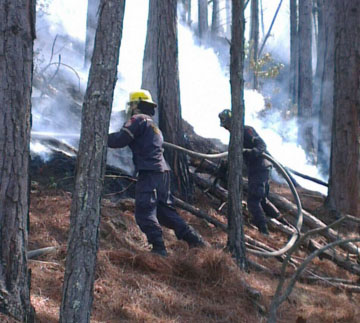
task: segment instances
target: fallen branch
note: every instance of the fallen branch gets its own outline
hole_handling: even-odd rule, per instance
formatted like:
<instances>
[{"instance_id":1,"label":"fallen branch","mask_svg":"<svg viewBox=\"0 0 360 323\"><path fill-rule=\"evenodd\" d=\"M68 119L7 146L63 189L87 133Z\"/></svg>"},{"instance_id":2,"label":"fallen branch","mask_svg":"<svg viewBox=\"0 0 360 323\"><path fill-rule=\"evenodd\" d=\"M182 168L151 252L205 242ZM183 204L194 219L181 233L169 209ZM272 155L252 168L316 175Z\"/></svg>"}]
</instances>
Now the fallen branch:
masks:
<instances>
[{"instance_id":1,"label":"fallen branch","mask_svg":"<svg viewBox=\"0 0 360 323\"><path fill-rule=\"evenodd\" d=\"M46 248L42 248L34 250L28 251L27 254L28 259L33 259L44 255L47 254L51 253L56 252L58 248L56 247L44 247Z\"/></svg>"},{"instance_id":2,"label":"fallen branch","mask_svg":"<svg viewBox=\"0 0 360 323\"><path fill-rule=\"evenodd\" d=\"M200 218L204 219L210 223L220 228L224 231L228 230L227 229L227 226L219 221L215 219L210 216L205 212L185 202L178 198L174 197L174 201L176 206L181 208L195 215Z\"/></svg>"},{"instance_id":3,"label":"fallen branch","mask_svg":"<svg viewBox=\"0 0 360 323\"><path fill-rule=\"evenodd\" d=\"M285 198L274 193L270 192L269 197L270 201L277 207L282 209L286 211L289 215L294 216L297 214L297 209L296 205ZM310 213L304 210L303 209L303 214L304 224L313 229L321 228L325 228L328 226ZM326 238L331 242L337 241L341 238L340 233L330 228L322 231L318 234L320 234ZM358 254L358 247L352 243L343 244L339 247L353 254ZM348 216L347 219L351 219Z\"/></svg>"},{"instance_id":4,"label":"fallen branch","mask_svg":"<svg viewBox=\"0 0 360 323\"><path fill-rule=\"evenodd\" d=\"M359 242L360 238L349 239L339 240L331 243L319 249L312 253L306 258L295 272L290 279L284 292L282 292L285 279L285 273L287 264L287 260L292 256L290 251L287 258L284 262L282 267L282 271L281 280L280 280L273 299L270 308L268 322L271 323L276 323L276 318L277 308L282 304L291 293L293 288L300 276L303 271L306 267L314 258L318 256L324 252L328 249L339 245L346 244L353 242ZM293 251L297 248L297 243L294 247Z\"/></svg>"}]
</instances>

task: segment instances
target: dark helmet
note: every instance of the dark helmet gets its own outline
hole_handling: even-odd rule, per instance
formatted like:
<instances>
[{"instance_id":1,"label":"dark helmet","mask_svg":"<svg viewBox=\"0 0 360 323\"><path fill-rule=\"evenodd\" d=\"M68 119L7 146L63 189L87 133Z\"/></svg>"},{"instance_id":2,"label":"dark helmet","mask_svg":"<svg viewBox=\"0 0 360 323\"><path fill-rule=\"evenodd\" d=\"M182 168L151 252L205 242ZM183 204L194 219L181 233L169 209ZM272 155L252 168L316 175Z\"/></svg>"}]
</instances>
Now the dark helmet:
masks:
<instances>
[{"instance_id":1,"label":"dark helmet","mask_svg":"<svg viewBox=\"0 0 360 323\"><path fill-rule=\"evenodd\" d=\"M220 126L226 128L228 130L230 130L231 120L232 115L231 110L227 109L226 109L221 112L220 112L218 116L220 120Z\"/></svg>"}]
</instances>

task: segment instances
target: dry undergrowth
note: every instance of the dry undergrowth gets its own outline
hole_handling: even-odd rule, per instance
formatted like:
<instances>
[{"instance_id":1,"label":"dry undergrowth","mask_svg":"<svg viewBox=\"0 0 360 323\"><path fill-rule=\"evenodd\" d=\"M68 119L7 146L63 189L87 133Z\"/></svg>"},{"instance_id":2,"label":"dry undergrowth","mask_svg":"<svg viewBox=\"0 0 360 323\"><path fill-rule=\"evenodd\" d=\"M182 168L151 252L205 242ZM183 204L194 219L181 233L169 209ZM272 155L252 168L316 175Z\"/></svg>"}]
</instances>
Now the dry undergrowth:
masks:
<instances>
[{"instance_id":1,"label":"dry undergrowth","mask_svg":"<svg viewBox=\"0 0 360 323\"><path fill-rule=\"evenodd\" d=\"M256 322L265 322L266 318L256 310L243 288L242 281L259 290L262 295L261 304L268 308L278 279L267 274L254 272L244 273L238 270L231 258L224 250L227 234L184 211L180 211L181 215L197 229L213 247L209 249L189 249L185 243L177 240L172 232L165 229L164 234L170 255L166 258L150 254L145 238L135 223L132 208L117 207L109 201L105 200L102 207L102 218L100 232L100 249L98 255L97 271L94 289L94 301L91 322ZM31 291L32 303L36 310L38 322L45 323L58 322L65 262L67 233L71 200L71 194L55 190L32 192L30 220L31 220L29 250L50 246L58 246L58 252L29 263L32 273L32 282ZM279 309L279 322L359 322L359 294L348 294L341 290L316 284L308 284L298 283L287 301ZM311 266L325 274L353 280L357 278L338 268L329 261L316 259ZM274 248L287 241L280 233L272 232L270 238L263 238L253 228L247 227L245 232L255 238L273 242ZM265 259L249 256L252 259L270 268L275 272L279 272L281 263L272 258ZM305 254L300 252L296 255L301 259ZM201 205L210 205L203 200ZM222 215L215 214L220 220Z\"/></svg>"}]
</instances>

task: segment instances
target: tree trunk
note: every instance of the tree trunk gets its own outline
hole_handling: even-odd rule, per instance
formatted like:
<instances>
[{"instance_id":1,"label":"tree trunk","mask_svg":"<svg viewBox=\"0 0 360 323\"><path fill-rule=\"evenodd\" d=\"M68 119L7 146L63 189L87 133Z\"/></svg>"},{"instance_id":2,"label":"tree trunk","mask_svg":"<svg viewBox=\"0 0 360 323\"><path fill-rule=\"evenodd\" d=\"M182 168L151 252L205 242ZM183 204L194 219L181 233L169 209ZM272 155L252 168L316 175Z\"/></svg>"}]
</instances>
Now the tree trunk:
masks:
<instances>
[{"instance_id":1,"label":"tree trunk","mask_svg":"<svg viewBox=\"0 0 360 323\"><path fill-rule=\"evenodd\" d=\"M359 165L360 155L360 129L359 125L360 107L359 95L360 91L359 81L360 69L360 64L359 60L360 54L360 32L359 28L360 12L360 0L345 0L343 1L335 1L335 15L336 19L335 32L335 68L334 91L334 111L332 133L331 158L329 188L328 200L330 207L337 211L351 214L359 217L360 205L360 169Z\"/></svg>"},{"instance_id":2,"label":"tree trunk","mask_svg":"<svg viewBox=\"0 0 360 323\"><path fill-rule=\"evenodd\" d=\"M100 220L100 205L106 161L106 155L107 137L109 126L114 89L117 78L117 68L122 34L125 0L101 0L98 26L96 31L94 51L91 62L87 88L83 105L81 134L76 169L75 188L72 201L70 216L70 229L69 234L60 318L60 322L67 323L89 322L93 298L93 291L96 257L98 246L98 232Z\"/></svg>"},{"instance_id":3,"label":"tree trunk","mask_svg":"<svg viewBox=\"0 0 360 323\"><path fill-rule=\"evenodd\" d=\"M198 0L198 28L199 38L200 40L205 38L208 32L208 5L207 0Z\"/></svg>"},{"instance_id":4,"label":"tree trunk","mask_svg":"<svg viewBox=\"0 0 360 323\"><path fill-rule=\"evenodd\" d=\"M219 34L220 30L220 21L219 12L220 14L219 7L219 0L213 0L212 3L212 19L211 32L213 37L217 36Z\"/></svg>"},{"instance_id":5,"label":"tree trunk","mask_svg":"<svg viewBox=\"0 0 360 323\"><path fill-rule=\"evenodd\" d=\"M158 43L157 71L159 122L159 126L164 136L165 141L181 146L185 145L183 134L183 130L181 113L178 62L177 20L177 0L170 0L158 2L157 18L158 24ZM187 163L187 156L179 151L169 150L164 154L173 171L173 191L179 193L181 197L187 201L192 200L193 190L193 186L191 180Z\"/></svg>"},{"instance_id":6,"label":"tree trunk","mask_svg":"<svg viewBox=\"0 0 360 323\"><path fill-rule=\"evenodd\" d=\"M259 0L251 0L250 30L250 34L249 41L250 42L249 49L249 73L251 76L251 85L253 89L257 89L258 86L257 81L257 64L258 56L259 34Z\"/></svg>"},{"instance_id":7,"label":"tree trunk","mask_svg":"<svg viewBox=\"0 0 360 323\"><path fill-rule=\"evenodd\" d=\"M231 13L231 0L225 0L226 19L226 30L225 28L226 37L229 38L231 37Z\"/></svg>"},{"instance_id":8,"label":"tree trunk","mask_svg":"<svg viewBox=\"0 0 360 323\"><path fill-rule=\"evenodd\" d=\"M29 0L0 0L0 91L0 245L0 312L7 314L22 322L34 322L34 310L30 302L30 273L27 267L28 221L29 211L29 170L31 115L31 101L33 66L33 42L35 38L35 1Z\"/></svg>"},{"instance_id":9,"label":"tree trunk","mask_svg":"<svg viewBox=\"0 0 360 323\"><path fill-rule=\"evenodd\" d=\"M88 0L87 14L86 27L85 53L84 61L84 65L86 68L90 65L91 58L93 51L95 34L97 25L97 16L100 0Z\"/></svg>"},{"instance_id":10,"label":"tree trunk","mask_svg":"<svg viewBox=\"0 0 360 323\"><path fill-rule=\"evenodd\" d=\"M242 151L243 147L244 111L244 81L243 77L244 61L244 31L245 27L244 8L244 1L232 0L232 37L230 53L230 76L231 92L232 118L229 148L229 168L228 187L229 191L228 208L228 243L230 251L234 256L239 267L243 269L247 268L244 233L243 226L242 201L243 194L242 171L243 159Z\"/></svg>"},{"instance_id":11,"label":"tree trunk","mask_svg":"<svg viewBox=\"0 0 360 323\"><path fill-rule=\"evenodd\" d=\"M318 165L324 175L328 176L329 172L331 139L331 135L333 112L334 75L334 54L335 50L334 45L334 28L335 14L334 7L335 3L334 0L329 0L325 3L323 2L321 7L322 15L321 24L319 20L319 42L323 43L318 45L320 49L318 55L319 65L318 80L320 88L319 99L319 117L318 140Z\"/></svg>"},{"instance_id":12,"label":"tree trunk","mask_svg":"<svg viewBox=\"0 0 360 323\"><path fill-rule=\"evenodd\" d=\"M289 92L292 105L297 106L298 102L298 78L299 80L298 71L298 64L299 52L298 45L299 47L298 36L298 21L297 4L297 0L290 0L290 71Z\"/></svg>"},{"instance_id":13,"label":"tree trunk","mask_svg":"<svg viewBox=\"0 0 360 323\"><path fill-rule=\"evenodd\" d=\"M154 101L158 103L158 87L157 82L158 78L157 69L158 45L158 25L157 21L158 17L157 13L158 11L158 1L154 0L149 0L149 5L147 27L147 31L144 54L143 61L142 84L141 88L149 90L151 94ZM156 114L156 118L158 118L158 114Z\"/></svg>"},{"instance_id":14,"label":"tree trunk","mask_svg":"<svg viewBox=\"0 0 360 323\"><path fill-rule=\"evenodd\" d=\"M312 112L313 89L312 86L312 8L312 0L301 0L299 3L299 33L298 31L299 39L299 78L298 101L298 107L299 129L298 140L300 144L307 153L311 160L314 160L315 147L313 135Z\"/></svg>"}]
</instances>

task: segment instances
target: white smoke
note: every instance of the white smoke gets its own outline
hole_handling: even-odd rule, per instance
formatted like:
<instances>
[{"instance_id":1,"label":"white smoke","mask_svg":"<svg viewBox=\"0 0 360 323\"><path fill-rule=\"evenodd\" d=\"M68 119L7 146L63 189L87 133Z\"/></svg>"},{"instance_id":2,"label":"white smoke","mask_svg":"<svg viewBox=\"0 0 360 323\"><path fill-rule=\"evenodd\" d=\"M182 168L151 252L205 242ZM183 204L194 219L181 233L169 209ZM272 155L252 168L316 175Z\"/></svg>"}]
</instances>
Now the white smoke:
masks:
<instances>
[{"instance_id":1,"label":"white smoke","mask_svg":"<svg viewBox=\"0 0 360 323\"><path fill-rule=\"evenodd\" d=\"M229 138L228 132L219 126L218 112L230 107L230 87L228 71L221 66L217 54L211 49L197 46L191 31L188 27L178 24L179 50L179 63L182 115L194 128L199 135L210 138L217 138L227 145ZM55 63L61 54L61 62L72 67L77 73L66 67L67 75L72 75L72 85L79 83L82 94L86 86L88 71L83 69L83 51L85 38L86 16L86 1L52 0L48 8L48 14L41 17L38 21L37 39L34 46L39 55L39 70L48 64L51 55ZM142 62L145 42L148 10L148 1L140 0L131 0L126 3L122 43L121 43L118 80L115 90L113 109L110 131L116 131L121 127L123 120L118 112L124 109L131 90L139 88L141 84ZM265 103L263 96L256 91L246 90L244 94L245 104L245 123L254 126L267 143L269 152L283 164L311 176L318 177L316 167L306 164L305 153L295 144L297 129L294 121L285 121L277 114L269 114L270 120L261 118L259 112L264 109ZM34 105L33 116L33 131L64 131L68 133L80 134L80 121L72 122L66 100L54 101L49 98L40 105ZM280 41L284 52L288 52L283 35L270 37L268 41L269 48L277 48L278 44L273 40ZM130 165L129 153L120 153L121 157L112 155L107 159L114 163L117 158L124 158L123 163ZM299 179L300 184L324 192L323 188L318 185ZM277 6L266 9L265 22L270 22ZM273 29L273 33L289 29L278 20ZM278 16L284 18L288 12L284 4ZM53 64L48 73L56 71L57 65ZM39 90L34 90L34 99L40 96ZM70 138L63 138L67 143ZM54 38L58 39L54 46ZM40 148L32 146L33 150Z\"/></svg>"}]
</instances>

